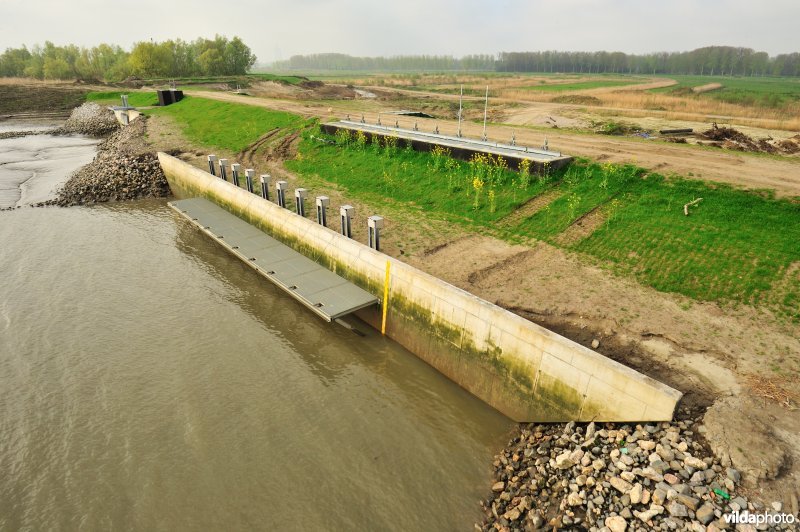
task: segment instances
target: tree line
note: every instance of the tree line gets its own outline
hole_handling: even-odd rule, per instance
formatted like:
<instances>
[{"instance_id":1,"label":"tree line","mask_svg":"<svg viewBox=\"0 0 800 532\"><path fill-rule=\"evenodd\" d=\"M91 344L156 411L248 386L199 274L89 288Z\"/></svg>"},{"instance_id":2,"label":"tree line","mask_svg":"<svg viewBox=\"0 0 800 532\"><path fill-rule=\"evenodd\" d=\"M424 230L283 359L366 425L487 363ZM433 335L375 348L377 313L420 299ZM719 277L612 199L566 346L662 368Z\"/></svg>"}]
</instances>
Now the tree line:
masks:
<instances>
[{"instance_id":1,"label":"tree line","mask_svg":"<svg viewBox=\"0 0 800 532\"><path fill-rule=\"evenodd\" d=\"M290 70L414 71L476 71L587 73L717 75L756 76L800 76L800 53L783 54L771 57L765 52L758 52L750 48L723 46L710 46L686 52L662 52L638 55L619 52L573 52L551 51L523 52L503 52L497 55L470 55L460 58L444 55L430 55L379 57L355 57L343 54L329 53L293 56L288 60L275 63L274 68Z\"/></svg>"},{"instance_id":2,"label":"tree line","mask_svg":"<svg viewBox=\"0 0 800 532\"><path fill-rule=\"evenodd\" d=\"M297 55L293 56L288 60L274 63L273 67L279 70L344 70L367 71L391 71L395 70L410 71L439 71L462 70L487 71L495 70L496 61L494 55L468 55L461 58L445 55L405 55L389 57L358 57L337 53L319 53L321 54Z\"/></svg>"},{"instance_id":3,"label":"tree line","mask_svg":"<svg viewBox=\"0 0 800 532\"><path fill-rule=\"evenodd\" d=\"M83 80L120 81L132 76L148 79L156 78L239 75L246 74L256 61L256 57L239 37L228 38L218 35L213 39L199 38L190 42L179 39L160 42L145 41L135 43L129 52L116 45L103 43L90 49L73 45L58 46L48 41L42 46L7 48L0 57L0 77L24 77L53 80Z\"/></svg>"}]
</instances>

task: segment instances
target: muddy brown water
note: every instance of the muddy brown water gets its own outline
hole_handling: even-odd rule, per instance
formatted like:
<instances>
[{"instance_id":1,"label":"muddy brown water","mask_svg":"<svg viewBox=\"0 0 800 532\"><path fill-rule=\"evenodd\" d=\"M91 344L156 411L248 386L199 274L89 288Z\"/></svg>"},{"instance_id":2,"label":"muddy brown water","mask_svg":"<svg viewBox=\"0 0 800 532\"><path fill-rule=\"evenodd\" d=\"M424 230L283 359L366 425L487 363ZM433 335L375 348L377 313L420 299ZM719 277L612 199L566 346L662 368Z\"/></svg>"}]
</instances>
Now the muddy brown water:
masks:
<instances>
[{"instance_id":1,"label":"muddy brown water","mask_svg":"<svg viewBox=\"0 0 800 532\"><path fill-rule=\"evenodd\" d=\"M0 213L0 518L0 530L468 530L480 517L479 502L490 484L492 456L504 445L513 424L402 348L362 325L365 337L319 320L172 213L163 200L74 208L23 208Z\"/></svg>"}]
</instances>

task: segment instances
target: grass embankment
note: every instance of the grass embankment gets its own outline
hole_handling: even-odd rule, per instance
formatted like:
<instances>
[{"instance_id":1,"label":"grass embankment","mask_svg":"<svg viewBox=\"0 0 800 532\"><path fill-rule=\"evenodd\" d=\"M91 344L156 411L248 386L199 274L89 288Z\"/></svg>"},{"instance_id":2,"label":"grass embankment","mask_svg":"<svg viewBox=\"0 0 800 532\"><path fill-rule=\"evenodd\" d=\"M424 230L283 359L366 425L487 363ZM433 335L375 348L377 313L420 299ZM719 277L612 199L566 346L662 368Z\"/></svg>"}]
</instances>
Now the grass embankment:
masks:
<instances>
[{"instance_id":1,"label":"grass embankment","mask_svg":"<svg viewBox=\"0 0 800 532\"><path fill-rule=\"evenodd\" d=\"M93 102L103 105L121 105L121 95L128 95L128 105L135 107L145 107L158 105L158 98L155 91L103 91L101 92L91 92L86 95L86 101Z\"/></svg>"},{"instance_id":2,"label":"grass embankment","mask_svg":"<svg viewBox=\"0 0 800 532\"><path fill-rule=\"evenodd\" d=\"M267 132L276 128L297 130L307 125L307 120L290 113L269 110L264 108L246 105L228 103L187 96L179 103L150 110L148 114L170 116L176 121L189 141L201 146L239 152L246 148Z\"/></svg>"},{"instance_id":3,"label":"grass embankment","mask_svg":"<svg viewBox=\"0 0 800 532\"><path fill-rule=\"evenodd\" d=\"M359 136L326 137L332 144L318 140L324 136L298 116L249 106L191 98L155 112L171 114L182 126L188 139L202 146L240 151L268 130L280 126L294 131L305 128L296 157L285 164L291 170L316 182L336 184L346 195L378 206L391 199L393 207L413 211L419 215L451 220L475 231L488 232L514 242L537 238L594 258L606 267L662 291L674 292L700 300L760 305L794 321L800 321L800 205L714 183L657 175L636 167L578 162L566 170L535 175L509 171L501 160L480 159L467 162L450 159L446 151L416 152L395 141L374 145ZM576 221L591 219L595 225L577 238L564 238L576 229ZM685 217L682 205L701 196L703 200Z\"/></svg>"}]
</instances>

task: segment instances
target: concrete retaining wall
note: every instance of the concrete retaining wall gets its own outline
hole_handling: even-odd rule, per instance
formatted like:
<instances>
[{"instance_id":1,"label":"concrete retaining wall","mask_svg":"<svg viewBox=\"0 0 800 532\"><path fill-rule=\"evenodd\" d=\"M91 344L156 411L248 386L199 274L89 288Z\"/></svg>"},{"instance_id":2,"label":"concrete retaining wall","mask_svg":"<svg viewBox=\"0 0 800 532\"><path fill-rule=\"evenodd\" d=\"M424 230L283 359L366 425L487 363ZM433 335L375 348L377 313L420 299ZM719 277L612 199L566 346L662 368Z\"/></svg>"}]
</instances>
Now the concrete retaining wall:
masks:
<instances>
[{"instance_id":1,"label":"concrete retaining wall","mask_svg":"<svg viewBox=\"0 0 800 532\"><path fill-rule=\"evenodd\" d=\"M289 211L164 153L158 153L161 165L173 191L178 197L205 197L376 295L382 298L387 261L390 265L389 293L386 334L472 393L516 421L658 421L671 419L681 393L665 385L458 288ZM378 330L381 326L381 308L359 311L359 316Z\"/></svg>"}]
</instances>

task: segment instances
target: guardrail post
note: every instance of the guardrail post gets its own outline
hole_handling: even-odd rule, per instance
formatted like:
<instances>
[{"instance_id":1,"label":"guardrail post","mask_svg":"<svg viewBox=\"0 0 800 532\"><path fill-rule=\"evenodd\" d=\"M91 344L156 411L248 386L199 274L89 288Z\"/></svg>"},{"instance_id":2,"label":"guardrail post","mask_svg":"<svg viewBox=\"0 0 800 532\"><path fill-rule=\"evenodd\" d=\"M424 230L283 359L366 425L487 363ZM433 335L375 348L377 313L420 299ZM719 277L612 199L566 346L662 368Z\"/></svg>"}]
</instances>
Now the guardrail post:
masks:
<instances>
[{"instance_id":1,"label":"guardrail post","mask_svg":"<svg viewBox=\"0 0 800 532\"><path fill-rule=\"evenodd\" d=\"M368 217L368 235L369 247L375 249L376 251L380 251L380 230L383 226L383 217L375 215Z\"/></svg>"},{"instance_id":2,"label":"guardrail post","mask_svg":"<svg viewBox=\"0 0 800 532\"><path fill-rule=\"evenodd\" d=\"M235 163L231 165L231 171L233 183L236 187L239 187L239 171L241 166L239 163Z\"/></svg>"},{"instance_id":3,"label":"guardrail post","mask_svg":"<svg viewBox=\"0 0 800 532\"><path fill-rule=\"evenodd\" d=\"M340 207L341 229L341 233L348 238L352 238L352 215L354 211L354 207L350 205L344 205Z\"/></svg>"},{"instance_id":4,"label":"guardrail post","mask_svg":"<svg viewBox=\"0 0 800 532\"><path fill-rule=\"evenodd\" d=\"M286 202L285 193L287 189L287 181L279 181L276 183L277 199L278 205L283 208L286 208Z\"/></svg>"},{"instance_id":5,"label":"guardrail post","mask_svg":"<svg viewBox=\"0 0 800 532\"><path fill-rule=\"evenodd\" d=\"M296 213L301 216L305 217L305 199L307 196L307 189L303 188L297 188L295 191L295 201Z\"/></svg>"},{"instance_id":6,"label":"guardrail post","mask_svg":"<svg viewBox=\"0 0 800 532\"><path fill-rule=\"evenodd\" d=\"M263 174L260 176L261 190L261 195L263 199L268 200L270 199L268 190L269 186L270 176L269 174Z\"/></svg>"},{"instance_id":7,"label":"guardrail post","mask_svg":"<svg viewBox=\"0 0 800 532\"><path fill-rule=\"evenodd\" d=\"M208 155L208 163L209 171L211 175L216 176L215 163L217 159L217 156L212 154L213 155Z\"/></svg>"},{"instance_id":8,"label":"guardrail post","mask_svg":"<svg viewBox=\"0 0 800 532\"><path fill-rule=\"evenodd\" d=\"M316 200L317 222L324 227L327 227L327 217L326 210L330 203L329 197L325 196L318 196Z\"/></svg>"},{"instance_id":9,"label":"guardrail post","mask_svg":"<svg viewBox=\"0 0 800 532\"><path fill-rule=\"evenodd\" d=\"M248 192L253 193L253 179L255 175L255 170L253 169L246 169L245 173L246 179L246 184Z\"/></svg>"},{"instance_id":10,"label":"guardrail post","mask_svg":"<svg viewBox=\"0 0 800 532\"><path fill-rule=\"evenodd\" d=\"M228 160L226 159L220 159L219 161L220 173L220 178L226 181L227 181L227 172Z\"/></svg>"}]
</instances>

